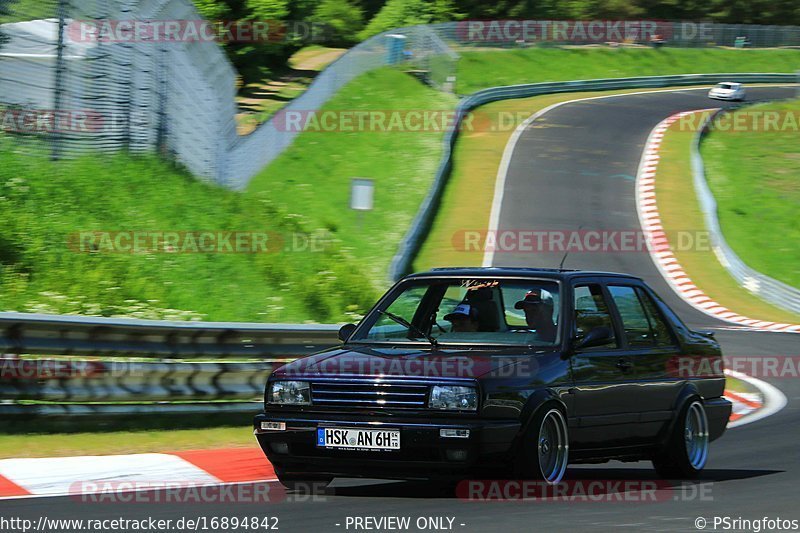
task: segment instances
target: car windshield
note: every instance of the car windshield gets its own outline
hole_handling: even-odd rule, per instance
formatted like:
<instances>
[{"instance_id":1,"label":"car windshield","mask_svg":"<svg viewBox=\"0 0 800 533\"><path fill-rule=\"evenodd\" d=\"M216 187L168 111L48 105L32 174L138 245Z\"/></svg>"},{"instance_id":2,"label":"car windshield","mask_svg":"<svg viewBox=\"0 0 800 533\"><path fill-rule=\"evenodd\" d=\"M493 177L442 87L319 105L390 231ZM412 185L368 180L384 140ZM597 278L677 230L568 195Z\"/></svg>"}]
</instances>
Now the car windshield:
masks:
<instances>
[{"instance_id":1,"label":"car windshield","mask_svg":"<svg viewBox=\"0 0 800 533\"><path fill-rule=\"evenodd\" d=\"M735 89L735 86L732 84L725 83L721 83L717 85L717 88L724 89L729 89L727 90Z\"/></svg>"},{"instance_id":2,"label":"car windshield","mask_svg":"<svg viewBox=\"0 0 800 533\"><path fill-rule=\"evenodd\" d=\"M556 346L559 342L560 292L558 283L551 280L521 280L473 279L456 279L411 280L398 287L371 313L367 316L349 342L384 343L404 343L514 345Z\"/></svg>"}]
</instances>

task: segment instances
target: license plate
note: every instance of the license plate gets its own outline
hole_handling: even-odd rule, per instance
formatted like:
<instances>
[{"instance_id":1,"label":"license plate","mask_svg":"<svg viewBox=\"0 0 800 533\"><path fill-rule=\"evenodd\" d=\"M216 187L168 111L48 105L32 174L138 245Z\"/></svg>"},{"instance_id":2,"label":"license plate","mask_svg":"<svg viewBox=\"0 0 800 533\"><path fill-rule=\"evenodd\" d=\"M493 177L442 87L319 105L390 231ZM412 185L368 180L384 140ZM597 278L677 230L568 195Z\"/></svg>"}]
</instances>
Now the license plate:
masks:
<instances>
[{"instance_id":1,"label":"license plate","mask_svg":"<svg viewBox=\"0 0 800 533\"><path fill-rule=\"evenodd\" d=\"M400 450L400 430L394 430L340 428L317 428L317 446L327 448L357 450Z\"/></svg>"}]
</instances>

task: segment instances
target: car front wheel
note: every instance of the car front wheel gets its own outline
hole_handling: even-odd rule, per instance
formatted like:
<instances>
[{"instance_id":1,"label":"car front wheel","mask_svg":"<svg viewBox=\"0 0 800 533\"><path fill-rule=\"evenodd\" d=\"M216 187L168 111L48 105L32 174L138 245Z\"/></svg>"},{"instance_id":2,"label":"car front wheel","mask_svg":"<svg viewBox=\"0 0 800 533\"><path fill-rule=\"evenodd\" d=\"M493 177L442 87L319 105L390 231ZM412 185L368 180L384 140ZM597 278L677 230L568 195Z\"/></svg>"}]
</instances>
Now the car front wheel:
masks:
<instances>
[{"instance_id":1,"label":"car front wheel","mask_svg":"<svg viewBox=\"0 0 800 533\"><path fill-rule=\"evenodd\" d=\"M565 473L568 462L568 432L566 418L562 411L555 407L546 406L535 415L524 435L517 459L519 472L524 478L544 481L549 484L555 484L561 481Z\"/></svg>"},{"instance_id":2,"label":"car front wheel","mask_svg":"<svg viewBox=\"0 0 800 533\"><path fill-rule=\"evenodd\" d=\"M665 449L653 458L653 464L657 472L662 478L671 479L696 478L704 468L707 461L709 450L709 426L704 406L700 400L695 399L687 404L681 411Z\"/></svg>"}]
</instances>

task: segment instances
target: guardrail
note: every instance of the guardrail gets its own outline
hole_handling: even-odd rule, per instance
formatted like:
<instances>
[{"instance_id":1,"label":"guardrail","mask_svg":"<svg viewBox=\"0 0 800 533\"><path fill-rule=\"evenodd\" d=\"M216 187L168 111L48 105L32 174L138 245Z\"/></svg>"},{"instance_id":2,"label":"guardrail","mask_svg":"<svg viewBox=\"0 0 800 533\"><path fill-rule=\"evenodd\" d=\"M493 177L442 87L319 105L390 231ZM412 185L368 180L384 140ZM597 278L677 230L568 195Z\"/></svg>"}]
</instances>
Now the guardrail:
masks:
<instances>
[{"instance_id":1,"label":"guardrail","mask_svg":"<svg viewBox=\"0 0 800 533\"><path fill-rule=\"evenodd\" d=\"M717 205L706 179L703 160L699 150L701 141L708 133L714 118L726 110L720 110L708 116L695 136L691 148L691 161L694 187L699 200L705 224L709 231L712 248L721 264L741 286L772 304L789 311L800 314L800 290L761 273L748 266L733 250L726 242L719 223Z\"/></svg>"},{"instance_id":2,"label":"guardrail","mask_svg":"<svg viewBox=\"0 0 800 533\"><path fill-rule=\"evenodd\" d=\"M310 325L192 322L183 322L9 313L0 313L0 345L5 355L0 361L0 415L63 414L111 414L254 411L261 400L266 378L275 367L299 357L338 344L336 325Z\"/></svg>"},{"instance_id":3,"label":"guardrail","mask_svg":"<svg viewBox=\"0 0 800 533\"><path fill-rule=\"evenodd\" d=\"M443 154L432 185L390 265L390 275L392 279L398 279L411 271L412 264L431 226L452 169L452 151L456 143L462 120L469 111L479 106L499 100L520 98L557 93L622 89L671 87L714 84L724 81L737 81L743 83L792 83L796 81L796 74L770 73L721 73L719 74L701 74L603 79L527 84L495 87L476 92L460 101L456 110L453 126L445 135L443 142Z\"/></svg>"}]
</instances>

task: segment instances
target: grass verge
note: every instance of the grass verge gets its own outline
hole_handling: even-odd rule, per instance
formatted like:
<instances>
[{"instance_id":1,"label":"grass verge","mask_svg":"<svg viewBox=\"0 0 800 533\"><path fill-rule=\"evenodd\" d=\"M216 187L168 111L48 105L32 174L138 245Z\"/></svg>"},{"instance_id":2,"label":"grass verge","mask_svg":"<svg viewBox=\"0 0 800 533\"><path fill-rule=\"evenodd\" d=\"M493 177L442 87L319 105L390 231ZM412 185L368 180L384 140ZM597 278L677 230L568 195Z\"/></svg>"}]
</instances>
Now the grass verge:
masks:
<instances>
[{"instance_id":1,"label":"grass verge","mask_svg":"<svg viewBox=\"0 0 800 533\"><path fill-rule=\"evenodd\" d=\"M466 94L491 86L538 82L586 79L702 73L757 72L795 72L800 56L800 50L765 50L712 48L702 49L664 48L659 49L590 47L539 48L534 47L509 51L501 50L460 51L457 88L459 93ZM498 61L502 61L502 68L498 68Z\"/></svg>"},{"instance_id":2,"label":"grass verge","mask_svg":"<svg viewBox=\"0 0 800 533\"><path fill-rule=\"evenodd\" d=\"M662 141L656 184L656 197L663 228L668 235L681 231L706 231L698 199L694 193L690 159L690 148L695 132L686 131L694 128L682 128L679 120L667 130ZM744 291L719 262L712 250L696 247L692 250L674 249L675 255L684 270L696 286L717 302L735 312L755 319L779 322L798 323L800 316L775 307Z\"/></svg>"},{"instance_id":3,"label":"grass verge","mask_svg":"<svg viewBox=\"0 0 800 533\"><path fill-rule=\"evenodd\" d=\"M35 434L21 435L0 435L0 458L47 457L59 457L85 455L104 455L179 451L197 449L235 448L244 447L248 448L257 447L251 428L245 426L181 430L167 430L119 431L103 433L80 433L52 435Z\"/></svg>"},{"instance_id":4,"label":"grass verge","mask_svg":"<svg viewBox=\"0 0 800 533\"><path fill-rule=\"evenodd\" d=\"M206 184L152 156L136 157L122 153L92 155L53 163L45 146L31 146L8 136L0 136L0 218L5 221L0 232L0 310L149 318L282 322L350 322L372 305L385 286L389 262L429 186L441 153L439 131L406 133L401 132L309 133L300 136L292 147L254 179L249 190L239 194ZM102 253L79 253L71 245L77 232L95 231L162 232L234 231L266 233L275 244L274 253ZM328 103L324 109L451 109L454 98L424 86L413 77L389 68L368 73L347 86ZM359 219L347 206L352 177L367 177L376 180L375 209Z\"/></svg>"},{"instance_id":5,"label":"grass verge","mask_svg":"<svg viewBox=\"0 0 800 533\"><path fill-rule=\"evenodd\" d=\"M701 147L709 185L716 199L721 228L728 243L744 262L756 270L795 287L800 287L800 225L797 224L800 214L800 100L789 102L776 102L753 105L723 117L724 121L706 137ZM767 129L762 118L771 115L777 118L776 125ZM742 124L746 126L731 128L730 124Z\"/></svg>"},{"instance_id":6,"label":"grass verge","mask_svg":"<svg viewBox=\"0 0 800 533\"><path fill-rule=\"evenodd\" d=\"M285 199L299 212L343 240L346 247L357 251L370 280L385 280L390 260L429 188L441 155L442 131L371 131L367 128L361 131L305 131L290 147L251 182L247 192ZM325 106L324 110L355 111L447 111L454 108L455 97L423 87L413 77L394 70L384 69L364 74ZM349 209L351 178L371 178L374 182L374 210L360 213Z\"/></svg>"}]
</instances>

